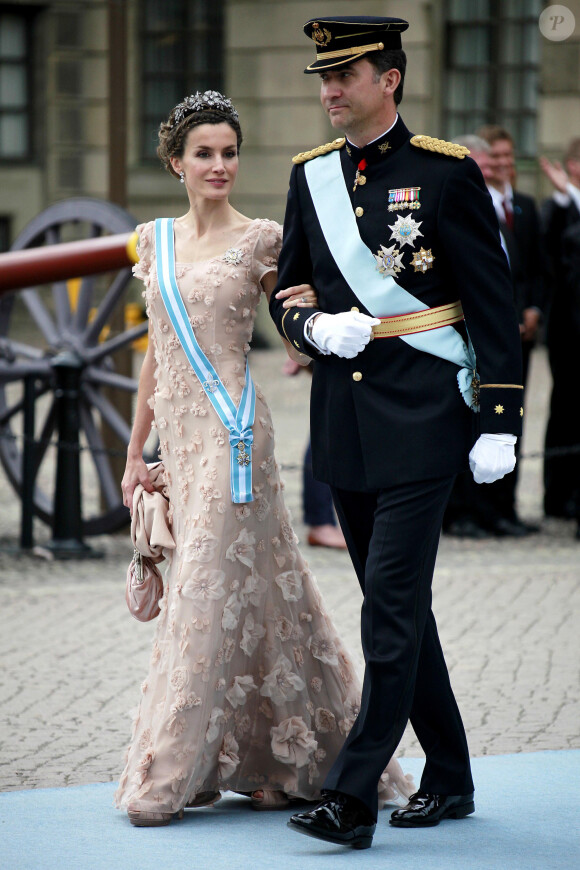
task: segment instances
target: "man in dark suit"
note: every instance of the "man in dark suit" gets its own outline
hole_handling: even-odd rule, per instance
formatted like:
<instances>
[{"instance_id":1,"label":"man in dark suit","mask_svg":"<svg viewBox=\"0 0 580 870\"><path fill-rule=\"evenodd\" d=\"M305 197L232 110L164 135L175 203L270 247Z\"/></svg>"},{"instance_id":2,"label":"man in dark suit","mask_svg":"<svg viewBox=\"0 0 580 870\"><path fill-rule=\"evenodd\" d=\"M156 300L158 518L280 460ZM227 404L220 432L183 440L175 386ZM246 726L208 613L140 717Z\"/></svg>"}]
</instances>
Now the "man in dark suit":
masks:
<instances>
[{"instance_id":1,"label":"man in dark suit","mask_svg":"<svg viewBox=\"0 0 580 870\"><path fill-rule=\"evenodd\" d=\"M487 183L500 225L510 263L514 292L514 300L520 325L524 387L527 382L531 353L536 343L539 329L546 302L547 266L537 207L533 198L514 189L512 185L515 171L515 159L513 139L507 130L498 125L488 125L479 129L478 134L490 145L490 171ZM492 531L501 536L508 535L519 537L538 531L538 527L524 522L518 517L516 509L516 490L518 473L517 469L492 487L487 494L487 501L492 505Z\"/></svg>"},{"instance_id":2,"label":"man in dark suit","mask_svg":"<svg viewBox=\"0 0 580 870\"><path fill-rule=\"evenodd\" d=\"M542 206L543 228L551 265L552 292L548 318L546 339L553 382L550 403L550 412L545 436L544 483L544 511L547 516L577 519L576 536L580 541L580 455L577 451L580 444L580 425L577 414L571 413L571 398L577 393L577 350L580 343L580 137L569 142L563 165L541 158L540 165L555 188L553 195Z\"/></svg>"},{"instance_id":3,"label":"man in dark suit","mask_svg":"<svg viewBox=\"0 0 580 870\"><path fill-rule=\"evenodd\" d=\"M290 309L273 293L270 312L282 336L315 359L311 401L311 436L315 476L331 485L335 504L364 597L361 618L362 645L366 664L360 711L324 785L323 802L311 812L295 814L289 823L297 832L362 849L371 845L377 818L377 783L409 719L427 755L419 792L390 818L398 826L434 825L447 818L462 818L475 810L466 735L451 687L431 608L431 585L443 512L456 473L471 466L477 482L492 481L514 468L514 444L521 428L522 400L520 348L507 261L500 247L495 216L478 167L459 146L409 132L396 111L402 95L406 60L400 37L409 24L399 18L337 17L308 21L303 30L316 46L316 59L305 72L320 74L322 103L333 125L347 136L294 158L279 266L278 290L309 281L317 290L320 312ZM477 374L466 328L477 356Z\"/></svg>"}]
</instances>

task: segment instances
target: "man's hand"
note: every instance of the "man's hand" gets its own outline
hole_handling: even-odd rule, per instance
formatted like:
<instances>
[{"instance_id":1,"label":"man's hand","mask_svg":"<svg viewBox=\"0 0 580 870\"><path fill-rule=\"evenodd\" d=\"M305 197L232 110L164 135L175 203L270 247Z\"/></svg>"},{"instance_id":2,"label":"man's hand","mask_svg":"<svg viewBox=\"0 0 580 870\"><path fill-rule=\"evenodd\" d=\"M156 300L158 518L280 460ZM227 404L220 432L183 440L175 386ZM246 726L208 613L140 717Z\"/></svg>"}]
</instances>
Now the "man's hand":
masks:
<instances>
[{"instance_id":1,"label":"man's hand","mask_svg":"<svg viewBox=\"0 0 580 870\"><path fill-rule=\"evenodd\" d=\"M539 160L540 167L544 173L558 191L562 193L566 193L569 179L568 175L562 164L556 161L553 163L549 161L546 157L541 157Z\"/></svg>"},{"instance_id":2,"label":"man's hand","mask_svg":"<svg viewBox=\"0 0 580 870\"><path fill-rule=\"evenodd\" d=\"M312 339L323 352L332 353L344 358L351 359L358 355L370 341L373 325L380 325L380 320L361 313L348 311L333 315L324 313L316 316L312 328Z\"/></svg>"},{"instance_id":3,"label":"man's hand","mask_svg":"<svg viewBox=\"0 0 580 870\"><path fill-rule=\"evenodd\" d=\"M508 434L482 434L476 442L469 455L469 463L475 482L479 484L484 483L492 483L514 470L516 461L514 448L516 441L516 436Z\"/></svg>"}]
</instances>

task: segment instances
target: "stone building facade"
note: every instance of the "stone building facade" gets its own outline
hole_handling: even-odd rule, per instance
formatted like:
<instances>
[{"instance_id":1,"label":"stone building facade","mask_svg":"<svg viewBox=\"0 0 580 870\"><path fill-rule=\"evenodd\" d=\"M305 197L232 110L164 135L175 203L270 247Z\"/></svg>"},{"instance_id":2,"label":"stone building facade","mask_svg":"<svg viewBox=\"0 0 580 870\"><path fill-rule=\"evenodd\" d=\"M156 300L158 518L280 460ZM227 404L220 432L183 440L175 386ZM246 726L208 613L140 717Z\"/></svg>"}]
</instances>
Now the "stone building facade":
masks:
<instances>
[{"instance_id":1,"label":"stone building facade","mask_svg":"<svg viewBox=\"0 0 580 870\"><path fill-rule=\"evenodd\" d=\"M518 184L540 198L548 192L537 168L536 154L560 157L567 141L580 134L580 0L567 0L566 8L575 15L576 27L565 40L557 39L557 20L546 38L540 31L538 16L549 4L534 0L319 0L315 3L297 0L29 0L0 1L0 248L6 248L32 216L57 200L77 196L108 197L108 160L124 161L115 146L118 130L112 125L112 148L109 144L109 16L111 4L122 3L127 15L127 207L137 220L180 212L184 207L182 189L155 163L154 152L156 125L164 113L187 92L208 87L223 89L239 107L245 138L234 205L249 215L282 219L292 155L335 137L319 105L317 77L301 73L313 55L313 47L302 33L302 24L314 15L361 14L404 16L411 24L404 40L409 62L402 113L411 130L445 138L472 131L481 123L499 121L514 132L518 149Z\"/></svg>"}]
</instances>

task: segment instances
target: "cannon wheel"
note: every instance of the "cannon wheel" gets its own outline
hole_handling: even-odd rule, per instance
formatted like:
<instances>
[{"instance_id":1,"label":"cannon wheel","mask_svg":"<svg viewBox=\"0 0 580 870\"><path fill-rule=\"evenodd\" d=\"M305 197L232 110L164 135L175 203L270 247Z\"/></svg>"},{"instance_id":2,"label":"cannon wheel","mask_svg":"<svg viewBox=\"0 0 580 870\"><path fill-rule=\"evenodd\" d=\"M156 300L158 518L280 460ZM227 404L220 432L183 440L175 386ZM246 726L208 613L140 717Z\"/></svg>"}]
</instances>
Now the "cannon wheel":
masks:
<instances>
[{"instance_id":1,"label":"cannon wheel","mask_svg":"<svg viewBox=\"0 0 580 870\"><path fill-rule=\"evenodd\" d=\"M50 359L65 350L73 351L79 359L82 370L80 408L81 442L82 532L88 536L109 533L128 523L129 513L123 505L119 484L112 471L110 457L103 444L102 424L106 423L124 447L129 443L130 427L116 407L110 390L135 393L138 381L116 372L114 354L148 332L146 322L107 337L111 317L123 299L132 275L130 266L115 273L80 277L75 306L71 304L67 282L28 288L0 299L0 460L16 492L21 493L24 378L32 375L35 380L35 427L37 476L34 497L34 514L51 526L53 521L55 442L57 438L55 383ZM72 240L95 238L102 235L132 232L136 222L130 214L114 204L91 198L75 198L54 204L33 219L14 242L13 251Z\"/></svg>"}]
</instances>

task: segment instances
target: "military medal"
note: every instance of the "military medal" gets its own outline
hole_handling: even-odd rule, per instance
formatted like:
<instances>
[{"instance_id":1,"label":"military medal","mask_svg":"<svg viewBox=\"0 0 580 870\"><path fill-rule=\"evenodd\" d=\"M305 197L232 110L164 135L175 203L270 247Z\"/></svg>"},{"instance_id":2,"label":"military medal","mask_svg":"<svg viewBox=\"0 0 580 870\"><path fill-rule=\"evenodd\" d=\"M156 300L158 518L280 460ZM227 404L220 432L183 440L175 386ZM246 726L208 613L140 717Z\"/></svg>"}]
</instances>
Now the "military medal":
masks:
<instances>
[{"instance_id":1,"label":"military medal","mask_svg":"<svg viewBox=\"0 0 580 870\"><path fill-rule=\"evenodd\" d=\"M363 186L366 182L366 177L360 173L367 168L367 161L363 158L359 163L357 168L355 177L354 181L353 192L355 192L358 185Z\"/></svg>"},{"instance_id":2,"label":"military medal","mask_svg":"<svg viewBox=\"0 0 580 870\"><path fill-rule=\"evenodd\" d=\"M414 266L415 272L421 272L423 273L432 268L435 258L432 254L431 249L426 250L422 248L417 252L415 252L411 264Z\"/></svg>"},{"instance_id":3,"label":"military medal","mask_svg":"<svg viewBox=\"0 0 580 870\"><path fill-rule=\"evenodd\" d=\"M399 215L395 224L388 226L392 231L390 239L394 239L401 245L408 244L412 247L416 238L424 235L418 230L423 222L417 222L410 216L404 216Z\"/></svg>"},{"instance_id":4,"label":"military medal","mask_svg":"<svg viewBox=\"0 0 580 870\"><path fill-rule=\"evenodd\" d=\"M391 211L406 209L418 210L421 206L419 198L420 187L411 187L412 188L389 189L388 210Z\"/></svg>"},{"instance_id":5,"label":"military medal","mask_svg":"<svg viewBox=\"0 0 580 870\"><path fill-rule=\"evenodd\" d=\"M241 466L247 467L250 463L250 456L246 452L244 443L241 439L236 446L238 450L237 463Z\"/></svg>"},{"instance_id":6,"label":"military medal","mask_svg":"<svg viewBox=\"0 0 580 870\"><path fill-rule=\"evenodd\" d=\"M383 276L394 276L404 268L402 264L402 255L399 250L396 250L396 244L389 248L381 245L380 249L375 256L377 263L377 269Z\"/></svg>"}]
</instances>

